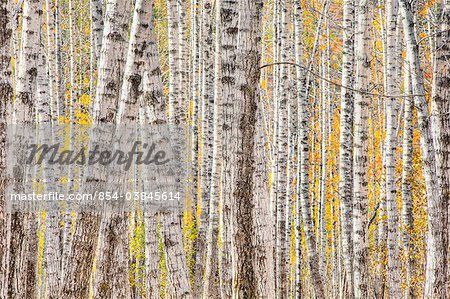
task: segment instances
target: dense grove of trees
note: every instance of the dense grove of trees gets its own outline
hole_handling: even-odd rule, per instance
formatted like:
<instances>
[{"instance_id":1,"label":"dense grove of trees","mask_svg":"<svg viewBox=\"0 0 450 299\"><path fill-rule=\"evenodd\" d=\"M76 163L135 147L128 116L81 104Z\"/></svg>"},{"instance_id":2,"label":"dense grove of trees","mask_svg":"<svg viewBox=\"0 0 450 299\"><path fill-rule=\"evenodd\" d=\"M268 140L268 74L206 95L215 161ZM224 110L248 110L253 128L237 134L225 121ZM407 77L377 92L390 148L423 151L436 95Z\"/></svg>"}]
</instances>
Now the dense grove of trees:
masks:
<instances>
[{"instance_id":1,"label":"dense grove of trees","mask_svg":"<svg viewBox=\"0 0 450 299\"><path fill-rule=\"evenodd\" d=\"M441 0L0 0L0 298L105 298L394 298L421 298L446 299L450 294L449 244L450 150L450 0ZM6 130L10 124L113 124L184 125L188 148L183 162L187 170L183 212L141 210L108 213L65 210L59 214L6 211L6 184L16 184L7 179ZM85 192L95 192L107 183L94 180L86 173ZM68 193L75 189L70 176L63 184Z\"/></svg>"}]
</instances>

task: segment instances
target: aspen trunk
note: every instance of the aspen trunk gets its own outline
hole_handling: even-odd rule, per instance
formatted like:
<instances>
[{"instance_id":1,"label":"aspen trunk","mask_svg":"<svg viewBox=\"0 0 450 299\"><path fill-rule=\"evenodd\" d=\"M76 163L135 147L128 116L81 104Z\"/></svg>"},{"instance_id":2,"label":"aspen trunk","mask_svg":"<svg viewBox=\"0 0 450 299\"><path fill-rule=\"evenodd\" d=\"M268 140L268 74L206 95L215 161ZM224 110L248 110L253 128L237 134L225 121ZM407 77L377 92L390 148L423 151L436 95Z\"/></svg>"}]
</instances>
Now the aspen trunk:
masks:
<instances>
[{"instance_id":1,"label":"aspen trunk","mask_svg":"<svg viewBox=\"0 0 450 299\"><path fill-rule=\"evenodd\" d=\"M450 66L448 60L450 49L448 45L450 40L450 1L443 1L444 5L442 13L440 17L440 27L436 37L435 47L436 45L432 98L432 115L431 120L433 131L433 138L435 151L436 167L436 173L438 189L435 202L429 205L429 229L432 243L434 248L428 247L431 252L427 252L427 279L425 291L426 298L448 298L448 251L449 234L448 231L448 209L450 194L450 109L449 90Z\"/></svg>"},{"instance_id":2,"label":"aspen trunk","mask_svg":"<svg viewBox=\"0 0 450 299\"><path fill-rule=\"evenodd\" d=\"M353 216L353 139L352 129L353 127L354 95L352 90L342 88L341 93L340 134L339 169L339 192L341 196L340 202L341 206L342 248L347 288L347 295L349 299L354 298L353 257L353 226L352 222ZM354 38L355 26L355 5L354 0L344 0L343 46L343 58L342 85L352 87L354 83L354 46L355 42Z\"/></svg>"},{"instance_id":3,"label":"aspen trunk","mask_svg":"<svg viewBox=\"0 0 450 299\"><path fill-rule=\"evenodd\" d=\"M97 61L100 57L102 46L103 30L104 26L103 7L103 0L90 0L91 20L92 24L91 25L92 34L94 35L94 40L93 38L94 44L90 46L95 54L95 61Z\"/></svg>"},{"instance_id":4,"label":"aspen trunk","mask_svg":"<svg viewBox=\"0 0 450 299\"><path fill-rule=\"evenodd\" d=\"M231 174L231 163L225 163L228 153L226 136L229 134L232 114L226 110L226 104L236 102L236 53L237 43L239 6L237 1L222 1L220 3L220 50L221 56L220 71L221 93L223 101L223 117L220 125L223 129L222 164L222 207L220 223L221 231L222 245L219 249L219 266L221 299L232 298L232 274L231 270L232 266L231 251L231 228L232 224L231 215L232 192L231 187L231 182L226 183Z\"/></svg>"},{"instance_id":5,"label":"aspen trunk","mask_svg":"<svg viewBox=\"0 0 450 299\"><path fill-rule=\"evenodd\" d=\"M180 116L180 121L184 121L187 117L188 108L189 100L189 61L188 57L189 53L187 43L187 21L186 17L187 5L187 0L177 0L177 12L179 24L178 37L178 47L179 51L178 60L179 73L180 95L179 110Z\"/></svg>"},{"instance_id":6,"label":"aspen trunk","mask_svg":"<svg viewBox=\"0 0 450 299\"><path fill-rule=\"evenodd\" d=\"M277 108L278 112L276 116L278 118L276 140L277 150L277 158L276 163L277 167L275 176L276 178L275 192L276 204L276 263L276 278L277 298L286 298L287 294L287 277L288 271L287 264L288 252L287 248L286 227L287 197L286 191L288 186L287 176L288 154L288 104L290 95L289 66L281 64L279 73L280 77L280 82L278 91ZM289 61L289 39L288 12L289 2L278 3L281 8L281 40L280 49L282 61Z\"/></svg>"},{"instance_id":7,"label":"aspen trunk","mask_svg":"<svg viewBox=\"0 0 450 299\"><path fill-rule=\"evenodd\" d=\"M228 127L224 128L224 142L223 146L224 160L224 197L230 197L231 203L232 236L231 240L233 285L232 290L232 298L259 298L255 269L256 258L255 245L254 209L255 201L255 187L259 182L253 180L255 167L254 156L256 115L258 98L258 89L260 74L260 34L262 15L262 1L243 1L238 4L239 14L238 33L236 53L235 101L231 102L229 98L224 98L224 120Z\"/></svg>"},{"instance_id":8,"label":"aspen trunk","mask_svg":"<svg viewBox=\"0 0 450 299\"><path fill-rule=\"evenodd\" d=\"M166 122L166 110L165 101L163 93L163 89L159 59L158 47L153 25L153 20L151 20L147 30L148 46L145 55L145 70L143 76L143 91L140 97L140 105L146 112L146 122L150 124L156 124ZM146 283L145 287L147 297L151 299L160 299L159 244L157 226L157 214L152 211L144 211L145 244L145 278Z\"/></svg>"},{"instance_id":9,"label":"aspen trunk","mask_svg":"<svg viewBox=\"0 0 450 299\"><path fill-rule=\"evenodd\" d=\"M296 212L295 221L295 257L296 261L295 270L295 287L294 294L295 298L302 298L302 259L301 246L302 248L301 239L301 204L299 198L301 196L300 189L301 184L300 169L300 155L301 157L300 148L299 137L297 137L297 174L297 184L296 189L297 197L295 205L295 214ZM300 0L294 0L294 23L295 45L295 63L301 65L303 53L302 47L303 29L302 23L303 13ZM303 73L300 68L296 67L296 97L299 98L301 80ZM299 99L297 102L297 119L299 119L300 109L301 109ZM297 131L299 128L297 122Z\"/></svg>"},{"instance_id":10,"label":"aspen trunk","mask_svg":"<svg viewBox=\"0 0 450 299\"><path fill-rule=\"evenodd\" d=\"M201 77L201 63L200 59L201 53L200 41L201 35L200 16L200 0L193 0L191 6L191 57L191 87L190 96L191 100L190 115L190 145L191 149L190 153L189 180L189 184L188 195L191 199L194 206L197 206L198 198L198 179L199 171L198 167L199 133L199 129L200 125L198 117L200 113L200 107Z\"/></svg>"},{"instance_id":11,"label":"aspen trunk","mask_svg":"<svg viewBox=\"0 0 450 299\"><path fill-rule=\"evenodd\" d=\"M179 35L180 27L180 18L176 0L167 0L167 12L168 36L169 40L168 44L169 58L169 97L168 101L169 119L170 122L179 123L181 120L182 111L180 99L181 95L181 84L180 55L179 43L180 33Z\"/></svg>"},{"instance_id":12,"label":"aspen trunk","mask_svg":"<svg viewBox=\"0 0 450 299\"><path fill-rule=\"evenodd\" d=\"M47 38L47 47L46 55L47 63L48 81L49 87L50 111L52 122L56 121L58 113L58 107L56 93L57 81L56 83L55 54L55 40L55 16L54 18L55 10L55 1L46 0L45 4L46 10L46 22L47 30L46 34Z\"/></svg>"},{"instance_id":13,"label":"aspen trunk","mask_svg":"<svg viewBox=\"0 0 450 299\"><path fill-rule=\"evenodd\" d=\"M6 178L5 174L6 164L6 148L7 110L12 104L13 87L12 82L11 51L12 24L10 19L11 15L12 1L2 0L0 3L0 298L6 298L6 294L7 286L6 282L7 268L7 215L5 209L5 196Z\"/></svg>"},{"instance_id":14,"label":"aspen trunk","mask_svg":"<svg viewBox=\"0 0 450 299\"><path fill-rule=\"evenodd\" d=\"M355 85L357 90L362 91L355 94L354 117L354 154L353 158L354 192L353 225L354 249L354 290L355 298L366 298L368 295L368 236L367 232L368 204L368 177L367 173L368 169L368 106L370 98L364 92L368 92L370 79L369 37L370 15L371 4L366 0L360 0L358 4L358 27L356 37L357 44L356 53L356 81Z\"/></svg>"},{"instance_id":15,"label":"aspen trunk","mask_svg":"<svg viewBox=\"0 0 450 299\"><path fill-rule=\"evenodd\" d=\"M90 0L90 19L91 23L90 30L91 53L90 72L91 72L90 79L90 92L91 98L95 97L96 70L98 69L98 64L101 53L103 33L104 22L103 13L103 1L97 0ZM85 110L91 110L90 108Z\"/></svg>"},{"instance_id":16,"label":"aspen trunk","mask_svg":"<svg viewBox=\"0 0 450 299\"><path fill-rule=\"evenodd\" d=\"M388 226L388 238L387 242L388 254L388 286L390 298L397 298L401 297L400 282L400 271L398 263L399 254L398 237L398 212L396 200L396 160L397 138L397 123L398 107L397 98L390 97L386 101L386 143L385 147L386 187L386 195ZM399 93L397 86L398 82L397 73L396 53L397 47L396 43L398 3L398 0L390 0L386 2L387 26L387 50L386 65L387 69L386 78L386 91L388 95L395 95Z\"/></svg>"},{"instance_id":17,"label":"aspen trunk","mask_svg":"<svg viewBox=\"0 0 450 299\"><path fill-rule=\"evenodd\" d=\"M37 64L39 56L39 36L42 12L42 5L41 1L24 1L22 24L22 48L20 54L16 89L15 112L15 123L22 124L32 124L35 122L37 77ZM8 266L8 283L7 298L34 298L37 294L37 248L36 225L33 213L23 213L15 212L11 214L11 235ZM20 155L24 153L17 153Z\"/></svg>"},{"instance_id":18,"label":"aspen trunk","mask_svg":"<svg viewBox=\"0 0 450 299\"><path fill-rule=\"evenodd\" d=\"M53 120L56 121L58 116L63 116L65 112L65 80L63 71L62 58L62 38L60 16L61 9L61 5L60 1L55 1L55 63L55 74L56 86L56 96L52 105L58 114L53 116Z\"/></svg>"},{"instance_id":19,"label":"aspen trunk","mask_svg":"<svg viewBox=\"0 0 450 299\"><path fill-rule=\"evenodd\" d=\"M215 19L216 37L215 41L214 84L214 94L213 139L212 168L210 194L208 224L206 238L206 257L203 290L203 298L220 298L220 292L219 287L220 281L219 277L218 256L219 218L219 202L221 202L222 153L222 133L221 120L223 116L223 102L221 96L221 83L219 79L221 68L220 70L221 55L220 48L221 42L220 38L221 34L220 21L220 11L219 9L220 1L216 1Z\"/></svg>"},{"instance_id":20,"label":"aspen trunk","mask_svg":"<svg viewBox=\"0 0 450 299\"><path fill-rule=\"evenodd\" d=\"M196 293L200 294L202 287L204 268L205 264L206 242L207 220L210 214L209 210L210 206L210 189L212 173L213 135L213 123L214 103L215 99L214 94L214 72L213 23L212 2L208 0L203 0L202 3L202 61L202 68L201 119L201 144L199 148L201 152L200 189L200 217L198 238L196 241L196 285L195 287Z\"/></svg>"},{"instance_id":21,"label":"aspen trunk","mask_svg":"<svg viewBox=\"0 0 450 299\"><path fill-rule=\"evenodd\" d=\"M402 161L403 165L402 174L402 199L403 203L402 210L402 218L403 230L402 237L403 249L407 257L406 266L406 285L405 296L407 299L414 298L414 291L412 278L414 274L414 260L412 257L413 249L413 245L411 241L411 234L413 234L412 192L413 168L413 117L414 101L412 97L408 97L404 99L405 103L404 114L403 143L403 156ZM409 62L405 61L405 76L404 87L405 94L411 94L411 81L409 69Z\"/></svg>"}]
</instances>

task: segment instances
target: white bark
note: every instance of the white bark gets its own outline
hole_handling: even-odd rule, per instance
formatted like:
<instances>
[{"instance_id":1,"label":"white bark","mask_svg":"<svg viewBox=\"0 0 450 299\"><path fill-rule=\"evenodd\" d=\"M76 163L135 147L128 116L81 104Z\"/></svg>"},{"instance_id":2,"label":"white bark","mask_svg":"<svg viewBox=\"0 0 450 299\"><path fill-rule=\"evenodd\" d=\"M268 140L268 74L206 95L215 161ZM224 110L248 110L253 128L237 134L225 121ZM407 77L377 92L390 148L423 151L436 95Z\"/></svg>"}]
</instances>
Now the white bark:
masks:
<instances>
[{"instance_id":1,"label":"white bark","mask_svg":"<svg viewBox=\"0 0 450 299\"><path fill-rule=\"evenodd\" d=\"M281 64L279 73L280 79L277 103L276 102L278 112L276 116L278 120L277 126L276 143L277 149L276 172L275 190L274 195L276 199L276 285L278 298L286 298L287 294L287 273L288 269L287 266L288 252L287 248L286 227L287 196L286 192L288 184L287 177L288 155L288 104L290 95L289 66ZM277 3L281 8L281 34L280 38L281 42L280 46L281 58L282 61L289 61L289 38L288 11L289 3L285 1Z\"/></svg>"},{"instance_id":2,"label":"white bark","mask_svg":"<svg viewBox=\"0 0 450 299\"><path fill-rule=\"evenodd\" d=\"M398 263L399 256L398 219L398 212L396 200L396 160L397 138L397 123L398 107L397 98L388 98L386 101L386 143L385 147L386 187L386 195L388 226L388 238L387 242L388 254L388 283L389 295L392 299L401 297L400 282L400 271ZM397 72L397 65L396 45L398 2L397 0L390 0L386 2L387 28L387 36L386 40L387 50L386 65L387 63L386 82L386 90L387 94L399 94Z\"/></svg>"},{"instance_id":3,"label":"white bark","mask_svg":"<svg viewBox=\"0 0 450 299\"><path fill-rule=\"evenodd\" d=\"M226 147L227 141L226 136L226 132L230 130L230 124L232 124L230 112L226 111L226 107L227 103L233 103L236 99L236 57L238 18L239 9L237 1L220 1L220 49L221 55L220 72L221 92L223 103L223 117L220 124L223 130L222 162L222 201L221 205L222 209L220 222L222 243L219 254L219 272L221 273L220 282L221 299L232 298L231 247L231 197L232 191L230 186L231 182L225 183L231 175L231 167L230 162L226 163L227 151Z\"/></svg>"},{"instance_id":4,"label":"white bark","mask_svg":"<svg viewBox=\"0 0 450 299\"><path fill-rule=\"evenodd\" d=\"M367 234L368 201L368 106L370 98L365 94L359 92L355 94L354 118L354 154L353 158L354 192L353 225L354 249L354 292L355 298L366 298L368 295L368 232ZM356 50L356 81L355 85L356 89L363 92L367 92L369 88L370 78L369 36L370 20L370 12L371 6L370 1L364 0L360 0L358 4L358 28L356 34L357 47Z\"/></svg>"},{"instance_id":5,"label":"white bark","mask_svg":"<svg viewBox=\"0 0 450 299\"><path fill-rule=\"evenodd\" d=\"M7 286L6 282L7 256L7 226L5 208L5 197L4 192L6 185L5 179L6 157L6 133L7 125L6 116L8 107L12 105L11 99L13 92L12 81L11 50L12 24L10 19L11 15L12 1L2 0L0 3L0 298L6 298L6 294Z\"/></svg>"},{"instance_id":6,"label":"white bark","mask_svg":"<svg viewBox=\"0 0 450 299\"><path fill-rule=\"evenodd\" d=\"M17 78L15 106L15 123L24 124L33 124L35 121L35 112L37 69L37 63L39 55L39 29L41 25L42 8L42 1L35 1L24 1L22 23L22 48L20 53L19 64L17 68L18 75ZM8 283L7 298L34 298L37 293L37 281L36 277L37 267L37 257L36 252L37 244L35 236L36 230L34 214L30 213L13 213L11 216L11 233L10 248L8 264Z\"/></svg>"},{"instance_id":7,"label":"white bark","mask_svg":"<svg viewBox=\"0 0 450 299\"><path fill-rule=\"evenodd\" d=\"M295 225L295 256L296 260L295 271L295 287L294 294L295 298L302 298L302 260L301 246L302 248L301 239L301 204L298 197L295 205L296 210ZM302 57L303 53L302 48L303 30L302 21L303 13L300 0L294 0L294 23L295 45L295 62L300 65L302 62ZM296 70L296 80L297 98L301 87L297 85L301 83L302 73L301 69L297 67ZM297 186L296 190L297 196L300 197L300 169L297 167ZM300 166L300 149L298 141L299 137L297 137L297 152L299 153L297 159L297 165ZM297 118L299 117L300 109L299 102L297 102Z\"/></svg>"},{"instance_id":8,"label":"white bark","mask_svg":"<svg viewBox=\"0 0 450 299\"><path fill-rule=\"evenodd\" d=\"M402 161L403 165L402 174L402 199L403 203L402 208L402 220L403 228L402 237L403 249L407 257L405 271L406 285L405 296L407 299L414 298L414 292L412 279L414 274L414 259L412 258L413 248L413 244L411 241L411 235L413 231L412 192L413 168L413 111L414 107L413 98L407 97L405 99L403 137L403 154ZM411 94L411 88L412 90L409 68L409 62L405 61L405 67L404 94Z\"/></svg>"},{"instance_id":9,"label":"white bark","mask_svg":"<svg viewBox=\"0 0 450 299\"><path fill-rule=\"evenodd\" d=\"M59 116L64 116L65 110L65 80L63 71L62 58L62 39L60 15L61 9L60 5L61 5L60 1L55 1L55 69L56 91L56 95L54 101L52 105L57 112L53 117L55 122Z\"/></svg>"},{"instance_id":10,"label":"white bark","mask_svg":"<svg viewBox=\"0 0 450 299\"><path fill-rule=\"evenodd\" d=\"M94 102L94 121L102 123L105 122L113 122L116 120L117 108L117 102L120 90L125 60L124 59L128 44L128 26L130 17L131 5L131 0L120 1L116 0L108 0L106 4L105 19L105 24L103 34L102 48L99 63L98 78L96 94Z\"/></svg>"},{"instance_id":11,"label":"white bark","mask_svg":"<svg viewBox=\"0 0 450 299\"><path fill-rule=\"evenodd\" d=\"M201 40L202 44L202 81L201 104L201 138L199 146L201 157L200 184L200 218L198 236L196 242L196 284L195 288L197 293L201 293L203 279L204 267L205 264L207 220L210 214L209 210L210 206L210 189L212 173L213 130L214 97L214 65L213 34L213 24L212 1L206 0L202 0L202 36Z\"/></svg>"},{"instance_id":12,"label":"white bark","mask_svg":"<svg viewBox=\"0 0 450 299\"><path fill-rule=\"evenodd\" d=\"M47 61L42 35L40 33L39 52L37 64L36 89L36 118L38 123L45 123L49 122L51 118L50 103L49 99L50 95L49 84L49 79L47 67Z\"/></svg>"},{"instance_id":13,"label":"white bark","mask_svg":"<svg viewBox=\"0 0 450 299\"><path fill-rule=\"evenodd\" d=\"M39 53L39 29L41 24L42 4L40 0L30 0L28 1L24 1L23 11L22 36L22 48L20 53L19 64L17 68L18 75L17 77L16 90L17 96L14 109L15 111L15 120L18 122L34 122L34 115L35 111L34 104L34 100L36 84L37 68L37 64Z\"/></svg>"},{"instance_id":14,"label":"white bark","mask_svg":"<svg viewBox=\"0 0 450 299\"><path fill-rule=\"evenodd\" d=\"M140 0L135 3L133 15L133 19L131 27L129 44L124 73L124 78L122 83L117 116L116 121L117 124L123 123L127 124L135 122L138 116L139 98L141 96L143 87L143 73L146 69L146 61L149 50L156 50L156 53L151 53L150 55L158 54L156 49L150 45L153 41L149 41L151 32L153 25L151 25L152 17L153 1L144 1Z\"/></svg>"},{"instance_id":15,"label":"white bark","mask_svg":"<svg viewBox=\"0 0 450 299\"><path fill-rule=\"evenodd\" d=\"M448 227L448 215L450 200L450 102L449 98L450 84L450 66L448 59L450 52L449 44L450 40L450 1L443 1L444 5L436 38L435 62L433 75L432 108L432 115L431 120L433 131L433 139L435 151L436 167L436 174L438 189L435 201L429 207L429 230L434 248L427 247L432 251L427 253L427 279L425 293L425 298L447 298L449 289L448 278L448 250L449 252L448 241L449 236Z\"/></svg>"},{"instance_id":16,"label":"white bark","mask_svg":"<svg viewBox=\"0 0 450 299\"><path fill-rule=\"evenodd\" d=\"M103 30L104 23L103 10L103 0L90 0L91 20L91 29L94 36L93 42L94 42L91 46L95 54L95 61L97 61L100 57L101 50L102 46Z\"/></svg>"},{"instance_id":17,"label":"white bark","mask_svg":"<svg viewBox=\"0 0 450 299\"><path fill-rule=\"evenodd\" d=\"M340 136L339 167L339 189L341 209L341 221L342 233L341 237L343 250L342 253L347 285L347 295L349 299L354 298L353 275L353 227L352 223L353 215L353 138L352 130L353 126L353 108L354 95L351 90L342 88L341 93ZM355 42L354 38L355 28L355 5L354 0L344 0L343 46L343 58L342 85L352 87L354 83L354 46Z\"/></svg>"},{"instance_id":18,"label":"white bark","mask_svg":"<svg viewBox=\"0 0 450 299\"><path fill-rule=\"evenodd\" d=\"M255 142L255 129L257 110L257 105L259 98L258 88L260 75L260 41L262 14L262 1L241 1L238 6L239 12L238 35L236 53L236 74L235 89L236 97L234 101L230 102L230 98L224 98L224 122L227 126L224 130L224 142L223 146L224 160L224 197L230 197L231 203L232 235L231 241L232 258L232 298L259 298L255 269L256 259L254 214L254 208L256 200L255 193L255 187L259 182L253 180L255 168L255 154L254 150Z\"/></svg>"},{"instance_id":19,"label":"white bark","mask_svg":"<svg viewBox=\"0 0 450 299\"><path fill-rule=\"evenodd\" d=\"M156 124L166 122L166 109L162 83L158 49L156 35L154 31L153 21L151 20L147 29L148 46L145 55L145 70L143 76L143 91L140 97L140 105L146 112L146 122L150 124ZM152 211L144 211L145 243L145 282L146 296L151 299L160 299L160 282L159 261L159 244L157 228L157 214Z\"/></svg>"},{"instance_id":20,"label":"white bark","mask_svg":"<svg viewBox=\"0 0 450 299\"><path fill-rule=\"evenodd\" d=\"M180 100L181 92L181 85L180 54L179 44L180 32L180 18L177 5L177 0L167 0L167 10L168 20L167 18L169 43L168 47L169 55L169 97L168 101L169 119L170 122L178 123L181 121L182 109Z\"/></svg>"},{"instance_id":21,"label":"white bark","mask_svg":"<svg viewBox=\"0 0 450 299\"><path fill-rule=\"evenodd\" d=\"M56 83L55 46L55 16L54 18L55 10L55 1L46 0L45 4L46 10L47 42L46 53L48 78L49 82L49 88L50 110L52 121L53 123L57 120L58 111L58 107L56 93L57 81Z\"/></svg>"}]
</instances>

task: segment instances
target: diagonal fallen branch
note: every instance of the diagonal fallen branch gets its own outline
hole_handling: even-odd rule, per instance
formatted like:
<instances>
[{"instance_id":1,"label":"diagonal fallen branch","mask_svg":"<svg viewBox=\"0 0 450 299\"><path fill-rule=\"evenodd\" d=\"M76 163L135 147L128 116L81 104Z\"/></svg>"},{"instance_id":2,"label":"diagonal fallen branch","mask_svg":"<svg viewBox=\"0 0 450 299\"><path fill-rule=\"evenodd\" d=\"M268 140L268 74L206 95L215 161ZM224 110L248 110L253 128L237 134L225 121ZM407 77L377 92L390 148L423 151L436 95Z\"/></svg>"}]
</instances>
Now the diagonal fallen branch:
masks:
<instances>
[{"instance_id":1,"label":"diagonal fallen branch","mask_svg":"<svg viewBox=\"0 0 450 299\"><path fill-rule=\"evenodd\" d=\"M367 91L359 90L346 86L343 85L332 80L326 78L310 70L306 67L293 62L276 62L268 64L267 64L260 67L260 70L264 68L279 65L289 65L301 68L301 69L305 70L314 76L334 85L354 92L362 94L376 97L387 98L398 98L419 97L423 97L426 95L417 95L413 94L407 95L388 95L369 92Z\"/></svg>"}]
</instances>

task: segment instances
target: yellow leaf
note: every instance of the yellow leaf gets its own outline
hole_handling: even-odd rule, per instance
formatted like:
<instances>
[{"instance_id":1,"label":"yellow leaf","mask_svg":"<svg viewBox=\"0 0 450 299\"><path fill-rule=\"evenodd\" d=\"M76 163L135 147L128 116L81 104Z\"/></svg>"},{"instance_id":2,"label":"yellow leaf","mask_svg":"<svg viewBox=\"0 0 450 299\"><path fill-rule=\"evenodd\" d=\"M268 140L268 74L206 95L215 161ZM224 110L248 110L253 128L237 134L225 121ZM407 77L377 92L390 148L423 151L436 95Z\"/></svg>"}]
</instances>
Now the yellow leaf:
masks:
<instances>
[{"instance_id":1,"label":"yellow leaf","mask_svg":"<svg viewBox=\"0 0 450 299\"><path fill-rule=\"evenodd\" d=\"M261 86L263 89L267 89L267 79L266 81L265 79L261 81Z\"/></svg>"}]
</instances>

